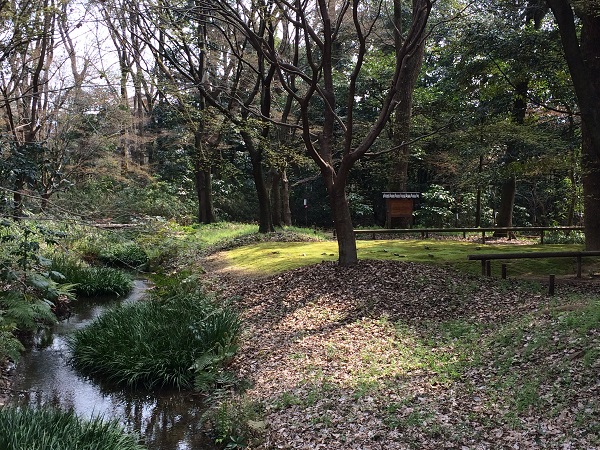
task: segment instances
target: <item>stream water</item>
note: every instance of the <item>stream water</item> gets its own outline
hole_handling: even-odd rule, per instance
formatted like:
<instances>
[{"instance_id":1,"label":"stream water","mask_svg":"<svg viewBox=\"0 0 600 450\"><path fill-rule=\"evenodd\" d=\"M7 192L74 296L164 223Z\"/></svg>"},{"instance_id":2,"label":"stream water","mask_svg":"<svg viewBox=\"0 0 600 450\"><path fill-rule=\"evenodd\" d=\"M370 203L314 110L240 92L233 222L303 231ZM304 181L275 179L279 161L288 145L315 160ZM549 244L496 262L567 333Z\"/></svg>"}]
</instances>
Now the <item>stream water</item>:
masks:
<instances>
[{"instance_id":1,"label":"stream water","mask_svg":"<svg viewBox=\"0 0 600 450\"><path fill-rule=\"evenodd\" d=\"M79 417L101 416L106 419L117 419L129 431L138 433L149 450L190 450L213 449L214 447L202 431L200 417L205 411L202 397L187 391L134 392L110 389L78 374L68 363L69 353L65 338L75 330L85 326L119 301L102 299L87 299L74 302L72 315L47 332L36 337L32 347L22 357L17 366L12 387L16 393L11 401L15 404L35 406L48 405L74 410ZM149 285L141 280L136 280L132 293L121 302L133 302L142 298Z\"/></svg>"}]
</instances>

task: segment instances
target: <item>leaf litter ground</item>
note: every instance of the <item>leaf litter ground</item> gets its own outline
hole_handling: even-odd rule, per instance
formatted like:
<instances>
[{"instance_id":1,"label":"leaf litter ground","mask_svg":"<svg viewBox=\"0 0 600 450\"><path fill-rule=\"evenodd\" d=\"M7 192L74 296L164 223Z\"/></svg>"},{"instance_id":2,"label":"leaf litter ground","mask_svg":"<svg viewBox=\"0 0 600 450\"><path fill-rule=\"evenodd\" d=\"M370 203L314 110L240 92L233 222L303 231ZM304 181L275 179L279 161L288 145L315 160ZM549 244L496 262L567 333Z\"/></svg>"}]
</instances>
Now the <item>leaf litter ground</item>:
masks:
<instances>
[{"instance_id":1,"label":"leaf litter ground","mask_svg":"<svg viewBox=\"0 0 600 450\"><path fill-rule=\"evenodd\" d=\"M263 278L241 278L239 274L211 272L223 296L237 296L246 330L232 368L253 386L243 395L263 405L266 427L256 448L309 449L327 448L346 449L509 449L600 449L600 306L597 283L559 284L556 297L547 298L539 285L465 275L447 268L403 262L365 260L348 269L326 262Z\"/></svg>"}]
</instances>

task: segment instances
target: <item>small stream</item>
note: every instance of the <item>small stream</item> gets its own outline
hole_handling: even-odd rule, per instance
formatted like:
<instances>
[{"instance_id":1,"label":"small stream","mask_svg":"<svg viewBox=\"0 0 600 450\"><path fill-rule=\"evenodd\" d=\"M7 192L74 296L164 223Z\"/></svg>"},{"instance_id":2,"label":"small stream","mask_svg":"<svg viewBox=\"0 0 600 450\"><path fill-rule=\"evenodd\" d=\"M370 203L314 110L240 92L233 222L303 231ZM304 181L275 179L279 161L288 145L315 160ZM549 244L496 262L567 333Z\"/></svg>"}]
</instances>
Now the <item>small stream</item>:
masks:
<instances>
[{"instance_id":1,"label":"small stream","mask_svg":"<svg viewBox=\"0 0 600 450\"><path fill-rule=\"evenodd\" d=\"M12 400L14 404L36 406L49 405L74 410L78 416L86 418L99 415L107 419L117 419L129 431L138 433L149 450L192 450L213 449L214 446L202 431L200 416L206 411L202 397L190 391L132 392L107 388L94 381L81 376L68 364L69 354L65 338L74 331L85 326L109 308L121 302L134 302L143 297L149 285L141 280L136 280L131 294L125 300L87 299L73 302L73 313L70 318L59 323L46 333L37 336L31 349L24 353L16 368L12 386L16 394Z\"/></svg>"}]
</instances>

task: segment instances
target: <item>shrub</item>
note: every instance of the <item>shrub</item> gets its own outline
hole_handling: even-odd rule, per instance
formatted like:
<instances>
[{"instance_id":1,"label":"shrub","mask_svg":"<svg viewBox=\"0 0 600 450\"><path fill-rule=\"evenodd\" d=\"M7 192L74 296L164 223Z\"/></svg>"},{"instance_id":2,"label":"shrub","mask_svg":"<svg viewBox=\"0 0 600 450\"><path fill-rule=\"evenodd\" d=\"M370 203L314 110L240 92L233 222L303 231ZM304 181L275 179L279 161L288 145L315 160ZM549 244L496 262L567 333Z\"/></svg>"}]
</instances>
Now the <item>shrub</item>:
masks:
<instances>
[{"instance_id":1,"label":"shrub","mask_svg":"<svg viewBox=\"0 0 600 450\"><path fill-rule=\"evenodd\" d=\"M16 328L12 325L3 323L0 326L0 364L2 364L8 359L15 361L19 359L21 352L25 350L19 339L13 334Z\"/></svg>"},{"instance_id":2,"label":"shrub","mask_svg":"<svg viewBox=\"0 0 600 450\"><path fill-rule=\"evenodd\" d=\"M26 221L14 222L3 220L0 223L0 293L0 365L8 358L16 361L23 347L15 335L29 334L42 327L50 326L57 321L52 310L71 297L72 286L63 283L64 279L60 273L51 271L49 267L51 261L42 256L42 250L54 246L65 234Z\"/></svg>"},{"instance_id":3,"label":"shrub","mask_svg":"<svg viewBox=\"0 0 600 450\"><path fill-rule=\"evenodd\" d=\"M45 450L49 449L66 450L141 450L146 448L138 443L139 439L135 435L127 434L116 421L105 422L97 417L90 420L81 420L74 413L48 408L39 409L8 407L2 407L0 411L0 447L4 450Z\"/></svg>"},{"instance_id":4,"label":"shrub","mask_svg":"<svg viewBox=\"0 0 600 450\"><path fill-rule=\"evenodd\" d=\"M455 215L453 211L455 207L455 200L448 191L441 186L435 184L430 186L427 192L423 193L422 198L422 203L420 207L415 213L420 225L424 227L440 227L447 226L452 223Z\"/></svg>"},{"instance_id":5,"label":"shrub","mask_svg":"<svg viewBox=\"0 0 600 450\"><path fill-rule=\"evenodd\" d=\"M553 231L547 232L544 236L544 242L548 244L585 244L585 236L583 232L575 231Z\"/></svg>"},{"instance_id":6,"label":"shrub","mask_svg":"<svg viewBox=\"0 0 600 450\"><path fill-rule=\"evenodd\" d=\"M62 208L61 212L72 209L76 204L78 214L94 219L112 218L115 223L126 223L131 222L142 216L158 216L183 222L188 222L193 219L196 210L193 193L181 188L181 183L173 184L162 182L157 182L144 177L140 180L131 179L125 180L114 179L109 176L103 176L85 181L61 194L60 198L54 199L53 204Z\"/></svg>"},{"instance_id":7,"label":"shrub","mask_svg":"<svg viewBox=\"0 0 600 450\"><path fill-rule=\"evenodd\" d=\"M224 399L217 399L204 415L204 420L211 424L215 442L227 449L246 448L251 444L258 443L260 434L267 425L262 419L263 415L263 408L259 403L251 401L245 398L226 398Z\"/></svg>"},{"instance_id":8,"label":"shrub","mask_svg":"<svg viewBox=\"0 0 600 450\"><path fill-rule=\"evenodd\" d=\"M23 332L31 332L35 331L40 327L53 325L56 321L56 317L51 310L52 303L46 301L33 298L18 292L9 292L0 293L0 309L3 313L0 317L0 324L4 324L12 326L18 331Z\"/></svg>"},{"instance_id":9,"label":"shrub","mask_svg":"<svg viewBox=\"0 0 600 450\"><path fill-rule=\"evenodd\" d=\"M150 389L160 387L192 388L198 374L209 371L217 374L221 367L235 350L240 327L238 316L231 308L218 304L197 291L187 292L179 286L173 289L180 292L143 302L123 305L107 312L84 329L76 331L70 343L74 366L87 375L99 377L117 385L140 386Z\"/></svg>"}]
</instances>

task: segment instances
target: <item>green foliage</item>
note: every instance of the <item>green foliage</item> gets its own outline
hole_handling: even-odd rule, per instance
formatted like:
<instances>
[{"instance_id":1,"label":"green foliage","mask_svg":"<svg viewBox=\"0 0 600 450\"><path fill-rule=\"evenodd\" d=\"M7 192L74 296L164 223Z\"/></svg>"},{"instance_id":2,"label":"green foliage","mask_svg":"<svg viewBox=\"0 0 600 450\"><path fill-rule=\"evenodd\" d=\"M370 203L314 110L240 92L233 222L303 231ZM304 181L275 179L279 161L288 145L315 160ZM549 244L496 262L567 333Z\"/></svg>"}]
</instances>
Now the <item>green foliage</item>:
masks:
<instances>
[{"instance_id":1,"label":"green foliage","mask_svg":"<svg viewBox=\"0 0 600 450\"><path fill-rule=\"evenodd\" d=\"M119 179L108 176L100 177L88 180L69 189L55 204L66 210L94 219L105 219L110 218L117 223L127 223L135 221L142 217L161 217L167 219L173 219L186 223L193 221L196 210L193 190L185 188L180 182L179 185L155 180L145 175L138 179L128 180Z\"/></svg>"},{"instance_id":2,"label":"green foliage","mask_svg":"<svg viewBox=\"0 0 600 450\"><path fill-rule=\"evenodd\" d=\"M419 225L425 227L440 227L449 226L453 223L454 215L455 200L448 191L441 186L433 184L429 188L427 192L423 193L422 198L422 203L419 209L415 212Z\"/></svg>"},{"instance_id":3,"label":"green foliage","mask_svg":"<svg viewBox=\"0 0 600 450\"><path fill-rule=\"evenodd\" d=\"M476 195L471 193L466 193L460 196L460 201L457 205L458 215L458 226L467 227L471 227L475 226L476 220L476 210L477 204ZM492 208L489 207L489 199L487 193L482 193L480 219L480 226L485 227L490 227L494 225L494 216Z\"/></svg>"},{"instance_id":4,"label":"green foliage","mask_svg":"<svg viewBox=\"0 0 600 450\"><path fill-rule=\"evenodd\" d=\"M132 290L133 284L132 278L121 270L113 268L103 267L89 267L71 258L64 256L53 258L51 269L55 272L61 274L67 282L73 284L76 294L88 297L97 296L112 295L120 297L125 296Z\"/></svg>"},{"instance_id":5,"label":"green foliage","mask_svg":"<svg viewBox=\"0 0 600 450\"><path fill-rule=\"evenodd\" d=\"M0 319L0 323L8 324L15 327L18 331L25 332L32 332L40 327L52 325L56 322L56 318L51 309L52 304L43 300L29 298L21 293L8 291L0 294L0 308L2 311L2 315Z\"/></svg>"},{"instance_id":6,"label":"green foliage","mask_svg":"<svg viewBox=\"0 0 600 450\"><path fill-rule=\"evenodd\" d=\"M25 349L19 340L14 334L15 326L10 324L2 323L0 325L0 362L3 362L9 359L16 362L20 357L21 352L25 350Z\"/></svg>"},{"instance_id":7,"label":"green foliage","mask_svg":"<svg viewBox=\"0 0 600 450\"><path fill-rule=\"evenodd\" d=\"M134 242L130 241L129 242L117 243L110 245L100 251L98 255L98 259L105 264L116 267L123 267L138 270L142 270L148 262L148 256L144 250Z\"/></svg>"},{"instance_id":8,"label":"green foliage","mask_svg":"<svg viewBox=\"0 0 600 450\"><path fill-rule=\"evenodd\" d=\"M125 305L107 312L87 327L74 333L71 343L74 366L87 375L100 377L118 385L137 386L152 388L167 386L182 388L193 387L196 376L204 370L219 370L219 366L234 351L241 324L236 313L226 305L221 305L199 292L194 279L163 291L161 298ZM207 353L214 357L206 358Z\"/></svg>"},{"instance_id":9,"label":"green foliage","mask_svg":"<svg viewBox=\"0 0 600 450\"><path fill-rule=\"evenodd\" d=\"M210 409L204 414L204 419L210 423L212 431L214 435L215 442L225 449L236 449L247 448L250 443L263 431L266 425L262 418L262 408L258 403L243 399L228 398L228 399L218 399Z\"/></svg>"},{"instance_id":10,"label":"green foliage","mask_svg":"<svg viewBox=\"0 0 600 450\"><path fill-rule=\"evenodd\" d=\"M573 231L556 231L554 232L549 232L545 233L544 238L544 242L548 244L585 244L585 236L583 232Z\"/></svg>"},{"instance_id":11,"label":"green foliage","mask_svg":"<svg viewBox=\"0 0 600 450\"><path fill-rule=\"evenodd\" d=\"M72 285L66 284L63 275L50 268L51 261L42 255L42 251L56 244L63 234L32 223L2 221L0 225L0 241L3 245L0 249L0 358L17 360L22 347L14 333L25 334L35 332L38 328L49 327L57 321L53 310L58 304L72 297Z\"/></svg>"},{"instance_id":12,"label":"green foliage","mask_svg":"<svg viewBox=\"0 0 600 450\"><path fill-rule=\"evenodd\" d=\"M353 219L353 223L358 224L368 224L372 223L374 213L373 208L365 198L360 194L351 192L347 196L350 207L350 209Z\"/></svg>"},{"instance_id":13,"label":"green foliage","mask_svg":"<svg viewBox=\"0 0 600 450\"><path fill-rule=\"evenodd\" d=\"M0 412L0 447L4 450L51 450L144 450L137 436L126 433L117 421L104 421L97 416L89 420L81 420L72 412L46 408L39 409L8 407L1 407Z\"/></svg>"}]
</instances>

